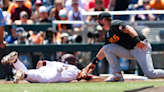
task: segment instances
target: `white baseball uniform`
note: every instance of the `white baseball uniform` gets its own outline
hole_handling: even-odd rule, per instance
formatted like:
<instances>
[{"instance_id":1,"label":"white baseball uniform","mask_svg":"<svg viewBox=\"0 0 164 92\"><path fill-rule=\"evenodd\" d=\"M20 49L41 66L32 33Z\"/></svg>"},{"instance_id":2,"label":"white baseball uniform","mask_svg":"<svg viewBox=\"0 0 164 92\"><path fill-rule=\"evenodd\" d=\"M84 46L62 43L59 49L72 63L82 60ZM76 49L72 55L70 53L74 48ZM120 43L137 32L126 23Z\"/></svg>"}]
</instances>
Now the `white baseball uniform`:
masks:
<instances>
[{"instance_id":1,"label":"white baseball uniform","mask_svg":"<svg viewBox=\"0 0 164 92\"><path fill-rule=\"evenodd\" d=\"M76 66L62 63L60 62L52 61L54 62L46 61L46 66L44 66L38 69L32 69L28 70L22 62L21 63L19 59L17 59L17 62L13 64L16 70L21 69L27 74L27 77L24 79L35 83L50 83L63 82L67 82L77 79L78 75L80 71Z\"/></svg>"}]
</instances>

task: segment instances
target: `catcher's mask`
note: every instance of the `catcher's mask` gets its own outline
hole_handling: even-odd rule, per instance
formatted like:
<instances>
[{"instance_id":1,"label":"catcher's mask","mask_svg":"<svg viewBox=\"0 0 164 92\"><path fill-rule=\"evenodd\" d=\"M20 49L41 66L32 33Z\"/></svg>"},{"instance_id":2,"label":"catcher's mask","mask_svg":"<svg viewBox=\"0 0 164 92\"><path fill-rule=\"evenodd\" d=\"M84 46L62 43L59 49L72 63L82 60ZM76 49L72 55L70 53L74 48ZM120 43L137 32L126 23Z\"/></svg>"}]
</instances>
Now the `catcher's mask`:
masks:
<instances>
[{"instance_id":1,"label":"catcher's mask","mask_svg":"<svg viewBox=\"0 0 164 92\"><path fill-rule=\"evenodd\" d=\"M64 54L61 58L61 62L64 63L73 64L71 65L76 65L76 59L74 55L72 54Z\"/></svg>"}]
</instances>

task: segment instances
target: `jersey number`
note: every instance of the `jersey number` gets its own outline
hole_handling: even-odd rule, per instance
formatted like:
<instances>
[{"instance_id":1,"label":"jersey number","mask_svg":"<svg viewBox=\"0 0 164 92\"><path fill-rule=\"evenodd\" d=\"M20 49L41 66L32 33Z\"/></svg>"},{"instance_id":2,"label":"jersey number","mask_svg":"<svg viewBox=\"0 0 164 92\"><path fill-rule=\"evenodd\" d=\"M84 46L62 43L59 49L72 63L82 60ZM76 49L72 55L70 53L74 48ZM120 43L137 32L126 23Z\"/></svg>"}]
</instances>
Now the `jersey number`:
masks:
<instances>
[{"instance_id":1,"label":"jersey number","mask_svg":"<svg viewBox=\"0 0 164 92\"><path fill-rule=\"evenodd\" d=\"M115 43L120 40L120 37L118 35L117 37L115 33L112 38L111 36L110 40L109 38L108 40L109 42L114 43Z\"/></svg>"}]
</instances>

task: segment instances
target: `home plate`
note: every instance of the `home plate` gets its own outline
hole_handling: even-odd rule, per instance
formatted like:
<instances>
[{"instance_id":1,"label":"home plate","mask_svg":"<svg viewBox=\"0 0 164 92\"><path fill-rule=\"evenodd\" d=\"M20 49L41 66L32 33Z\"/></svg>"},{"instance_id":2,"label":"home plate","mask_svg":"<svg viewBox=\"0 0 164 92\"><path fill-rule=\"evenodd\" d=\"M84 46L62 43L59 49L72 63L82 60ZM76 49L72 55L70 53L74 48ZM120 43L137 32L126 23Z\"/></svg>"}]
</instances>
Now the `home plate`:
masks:
<instances>
[{"instance_id":1,"label":"home plate","mask_svg":"<svg viewBox=\"0 0 164 92\"><path fill-rule=\"evenodd\" d=\"M124 80L137 80L148 81L149 79L148 78L144 76L140 76L133 74L123 74ZM100 74L100 77L108 77L112 75L113 74Z\"/></svg>"}]
</instances>

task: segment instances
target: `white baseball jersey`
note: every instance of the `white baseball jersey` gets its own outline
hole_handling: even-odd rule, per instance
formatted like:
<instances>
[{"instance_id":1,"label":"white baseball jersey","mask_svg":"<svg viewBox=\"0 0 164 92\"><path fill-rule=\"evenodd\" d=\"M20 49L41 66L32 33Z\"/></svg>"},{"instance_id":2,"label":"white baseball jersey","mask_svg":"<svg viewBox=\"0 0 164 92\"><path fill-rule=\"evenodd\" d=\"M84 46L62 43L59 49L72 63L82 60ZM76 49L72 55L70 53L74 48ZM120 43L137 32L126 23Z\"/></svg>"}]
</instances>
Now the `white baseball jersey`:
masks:
<instances>
[{"instance_id":1,"label":"white baseball jersey","mask_svg":"<svg viewBox=\"0 0 164 92\"><path fill-rule=\"evenodd\" d=\"M19 59L17 59L17 62L13 64L16 70L21 69L27 74L27 78L25 78L26 80L36 83L50 83L63 82L67 82L77 79L78 75L80 71L76 66L62 63L61 62L57 62L53 61L55 62L46 61L46 66L44 66L38 69L34 69L28 70L27 69L22 62L21 63Z\"/></svg>"}]
</instances>

